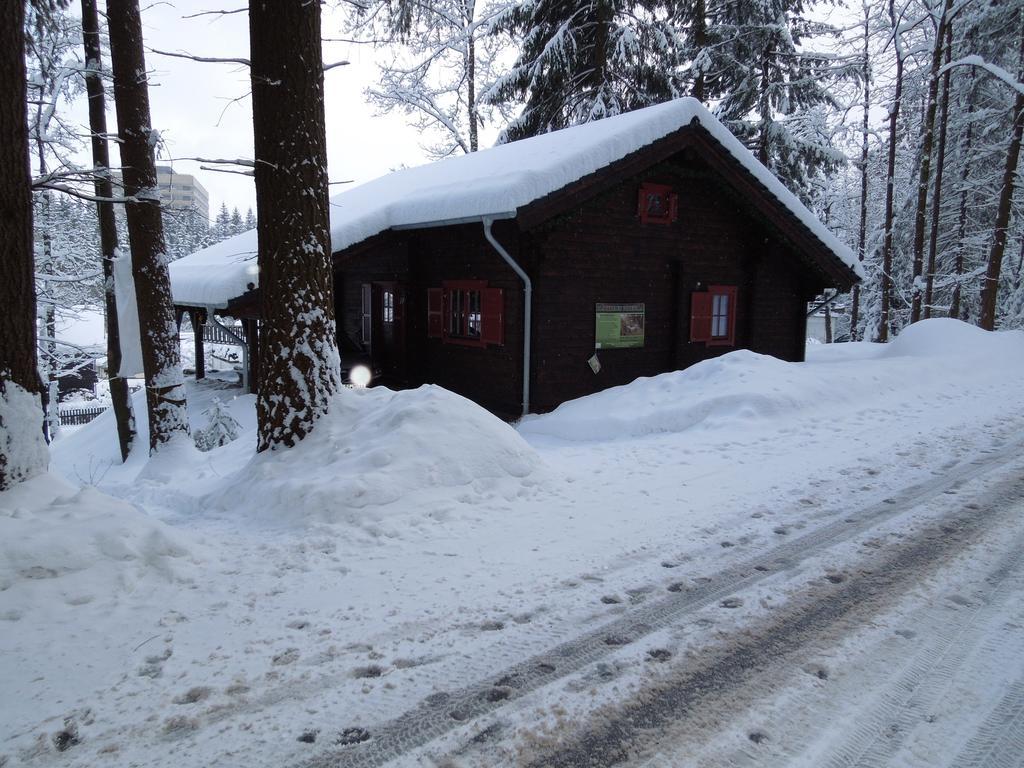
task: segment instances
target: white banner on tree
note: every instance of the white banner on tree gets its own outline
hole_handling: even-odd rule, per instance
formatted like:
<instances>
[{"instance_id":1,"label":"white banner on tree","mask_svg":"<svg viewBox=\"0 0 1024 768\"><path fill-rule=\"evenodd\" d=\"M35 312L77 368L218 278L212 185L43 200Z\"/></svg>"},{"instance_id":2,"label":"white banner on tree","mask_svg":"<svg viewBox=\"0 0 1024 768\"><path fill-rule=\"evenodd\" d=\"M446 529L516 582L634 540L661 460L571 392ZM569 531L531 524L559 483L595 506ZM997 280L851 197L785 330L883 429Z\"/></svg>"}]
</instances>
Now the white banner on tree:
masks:
<instances>
[{"instance_id":1,"label":"white banner on tree","mask_svg":"<svg viewBox=\"0 0 1024 768\"><path fill-rule=\"evenodd\" d=\"M113 260L114 285L121 353L121 363L118 375L125 378L142 377L143 367L138 313L130 255L120 255ZM122 254L119 248L117 253Z\"/></svg>"}]
</instances>

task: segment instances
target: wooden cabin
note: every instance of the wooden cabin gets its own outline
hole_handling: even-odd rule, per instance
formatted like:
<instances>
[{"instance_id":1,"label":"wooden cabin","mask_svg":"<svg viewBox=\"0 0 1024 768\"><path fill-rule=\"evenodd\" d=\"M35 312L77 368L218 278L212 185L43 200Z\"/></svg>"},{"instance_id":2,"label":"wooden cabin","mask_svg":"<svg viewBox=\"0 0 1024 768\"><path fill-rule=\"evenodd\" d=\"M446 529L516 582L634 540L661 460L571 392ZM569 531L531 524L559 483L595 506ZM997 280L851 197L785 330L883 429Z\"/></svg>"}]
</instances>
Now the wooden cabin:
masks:
<instances>
[{"instance_id":1,"label":"wooden cabin","mask_svg":"<svg viewBox=\"0 0 1024 768\"><path fill-rule=\"evenodd\" d=\"M435 382L507 417L552 410L564 401L743 348L795 362L804 359L807 302L828 287L846 291L860 278L859 266L851 253L698 102L681 100L393 174L337 195L332 201L336 318L343 359L370 363L379 384L399 388ZM258 290L250 264L242 291L241 256L256 251L252 232L171 264L172 284L179 310L240 316L254 335L258 330ZM201 297L204 269L224 268L224 258L232 258L234 287L216 286Z\"/></svg>"}]
</instances>

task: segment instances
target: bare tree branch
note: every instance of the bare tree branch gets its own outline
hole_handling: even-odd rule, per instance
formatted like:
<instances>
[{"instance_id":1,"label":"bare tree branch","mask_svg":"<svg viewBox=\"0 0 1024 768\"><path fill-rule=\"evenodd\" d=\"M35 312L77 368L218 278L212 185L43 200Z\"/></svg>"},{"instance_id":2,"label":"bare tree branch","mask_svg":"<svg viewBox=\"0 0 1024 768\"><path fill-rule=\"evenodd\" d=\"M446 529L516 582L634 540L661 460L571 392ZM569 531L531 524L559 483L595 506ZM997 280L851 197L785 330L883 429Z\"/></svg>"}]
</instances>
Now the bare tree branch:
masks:
<instances>
[{"instance_id":1,"label":"bare tree branch","mask_svg":"<svg viewBox=\"0 0 1024 768\"><path fill-rule=\"evenodd\" d=\"M207 57L194 55L184 52L170 52L149 48L150 52L160 55L169 57L186 59L202 63L231 63L246 66L250 66L250 60L246 58L235 58Z\"/></svg>"},{"instance_id":2,"label":"bare tree branch","mask_svg":"<svg viewBox=\"0 0 1024 768\"><path fill-rule=\"evenodd\" d=\"M191 19L206 16L222 16L248 12L248 6L230 10L216 10L202 11L195 13L186 15L181 17L183 19Z\"/></svg>"},{"instance_id":3,"label":"bare tree branch","mask_svg":"<svg viewBox=\"0 0 1024 768\"><path fill-rule=\"evenodd\" d=\"M213 171L241 175L249 177L254 177L254 171L238 171L230 169L201 165L199 169L204 170Z\"/></svg>"},{"instance_id":4,"label":"bare tree branch","mask_svg":"<svg viewBox=\"0 0 1024 768\"><path fill-rule=\"evenodd\" d=\"M193 161L203 163L209 163L217 165L238 165L248 167L255 167L255 161L241 158L235 159L218 159L198 157L179 157L169 159L170 162L181 161Z\"/></svg>"}]
</instances>

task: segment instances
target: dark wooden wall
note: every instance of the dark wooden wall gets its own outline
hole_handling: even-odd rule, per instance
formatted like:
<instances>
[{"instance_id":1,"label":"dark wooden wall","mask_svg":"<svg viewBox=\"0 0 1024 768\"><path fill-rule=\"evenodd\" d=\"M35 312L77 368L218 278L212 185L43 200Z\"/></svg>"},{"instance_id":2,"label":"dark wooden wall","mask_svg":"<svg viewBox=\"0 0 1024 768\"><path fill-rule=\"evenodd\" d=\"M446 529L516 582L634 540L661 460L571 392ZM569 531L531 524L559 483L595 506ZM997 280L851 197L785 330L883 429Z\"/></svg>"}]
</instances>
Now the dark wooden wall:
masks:
<instances>
[{"instance_id":1,"label":"dark wooden wall","mask_svg":"<svg viewBox=\"0 0 1024 768\"><path fill-rule=\"evenodd\" d=\"M372 244L338 255L336 271L336 311L339 322L354 341L360 339L361 285L368 282L396 282L404 285L407 359L405 381L384 383L412 386L433 382L471 399L507 418L521 414L522 368L522 283L484 238L482 224L477 223L415 231L391 232L375 238ZM426 290L449 280L486 280L490 286L504 289L504 344L484 347L466 346L426 337ZM519 235L514 223L496 222L493 234L518 261Z\"/></svg>"},{"instance_id":2,"label":"dark wooden wall","mask_svg":"<svg viewBox=\"0 0 1024 768\"><path fill-rule=\"evenodd\" d=\"M805 339L804 306L816 289L805 285L806 271L764 225L754 220L699 161L678 156L612 188L529 233L525 247L536 258L533 410L543 412L567 400L647 376L683 368L741 347L791 360L802 360ZM713 346L690 342L690 294L713 284L738 286L735 346ZM646 316L644 348L597 350L602 369L594 375L586 361L594 352L595 303L645 303ZM671 225L641 225L636 214L638 187L644 181L671 185L679 196L679 219Z\"/></svg>"},{"instance_id":3,"label":"dark wooden wall","mask_svg":"<svg viewBox=\"0 0 1024 768\"><path fill-rule=\"evenodd\" d=\"M514 222L496 222L495 235L535 280L531 412L544 412L567 400L647 376L682 368L741 347L795 361L803 360L806 303L823 286L763 222L756 220L699 159L681 154L634 177L628 178L568 211L561 212L524 233ZM357 342L360 336L361 284L369 282L397 282L406 286L406 363L404 380L387 384L409 386L434 382L472 399L506 418L518 415L521 405L522 283L485 240L481 223L387 233L335 256L337 316L340 328ZM505 342L503 346L469 347L426 338L426 290L446 280L484 280L505 290ZM735 347L690 343L690 294L713 283L738 286ZM586 361L594 352L596 303L645 303L646 321L644 348L598 350L602 371L594 375ZM637 190L643 181L672 185L679 196L679 220L671 225L641 225L637 216Z\"/></svg>"}]
</instances>

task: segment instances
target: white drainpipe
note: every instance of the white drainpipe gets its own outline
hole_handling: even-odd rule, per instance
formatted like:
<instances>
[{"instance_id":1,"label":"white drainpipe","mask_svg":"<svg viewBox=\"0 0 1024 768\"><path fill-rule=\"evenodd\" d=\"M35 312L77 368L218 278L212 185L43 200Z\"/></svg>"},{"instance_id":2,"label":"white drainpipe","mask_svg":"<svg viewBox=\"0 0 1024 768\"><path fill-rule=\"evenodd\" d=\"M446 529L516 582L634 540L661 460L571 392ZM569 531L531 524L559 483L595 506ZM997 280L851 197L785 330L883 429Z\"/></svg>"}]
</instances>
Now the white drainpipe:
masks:
<instances>
[{"instance_id":1,"label":"white drainpipe","mask_svg":"<svg viewBox=\"0 0 1024 768\"><path fill-rule=\"evenodd\" d=\"M532 281L528 275L495 238L492 232L492 226L494 219L485 216L482 220L485 237L495 250L514 271L524 283L523 364L522 415L528 415L530 406L531 340L532 314Z\"/></svg>"}]
</instances>

